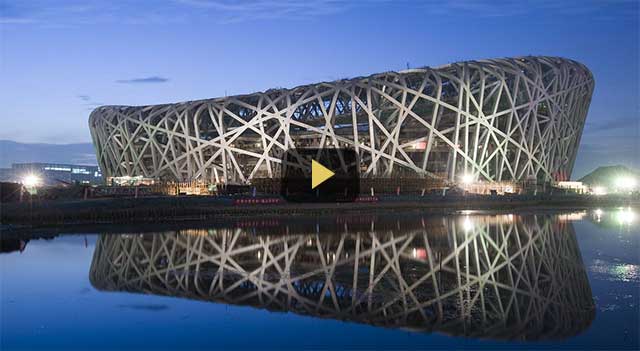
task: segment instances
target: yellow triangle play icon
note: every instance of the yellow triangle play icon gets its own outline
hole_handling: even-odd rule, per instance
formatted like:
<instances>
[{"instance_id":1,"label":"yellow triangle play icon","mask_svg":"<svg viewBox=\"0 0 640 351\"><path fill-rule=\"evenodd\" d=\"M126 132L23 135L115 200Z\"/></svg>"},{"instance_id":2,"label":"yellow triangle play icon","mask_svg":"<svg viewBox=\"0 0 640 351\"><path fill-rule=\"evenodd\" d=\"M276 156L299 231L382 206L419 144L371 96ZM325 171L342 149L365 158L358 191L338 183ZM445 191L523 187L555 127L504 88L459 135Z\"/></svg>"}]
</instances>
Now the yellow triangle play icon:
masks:
<instances>
[{"instance_id":1,"label":"yellow triangle play icon","mask_svg":"<svg viewBox=\"0 0 640 351\"><path fill-rule=\"evenodd\" d=\"M316 187L335 175L336 174L318 162L312 159L312 189L316 188Z\"/></svg>"}]
</instances>

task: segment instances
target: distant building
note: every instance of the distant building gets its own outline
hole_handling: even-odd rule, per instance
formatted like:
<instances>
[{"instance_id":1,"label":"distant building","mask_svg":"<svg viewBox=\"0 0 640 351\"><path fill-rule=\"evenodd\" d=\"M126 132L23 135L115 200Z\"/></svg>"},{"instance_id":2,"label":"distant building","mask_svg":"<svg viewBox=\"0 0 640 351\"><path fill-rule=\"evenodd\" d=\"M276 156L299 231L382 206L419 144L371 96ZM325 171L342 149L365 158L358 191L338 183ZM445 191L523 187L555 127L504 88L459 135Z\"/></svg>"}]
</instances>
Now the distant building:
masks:
<instances>
[{"instance_id":1,"label":"distant building","mask_svg":"<svg viewBox=\"0 0 640 351\"><path fill-rule=\"evenodd\" d=\"M21 183L28 176L35 176L44 185L49 185L72 184L78 183L83 184L103 184L102 172L98 166L79 165L52 163L14 163L11 168L6 168L0 169L0 181Z\"/></svg>"},{"instance_id":2,"label":"distant building","mask_svg":"<svg viewBox=\"0 0 640 351\"><path fill-rule=\"evenodd\" d=\"M559 181L561 182L557 182L556 186L559 188L567 190L573 192L581 194L585 194L589 193L589 187L581 182L579 181Z\"/></svg>"}]
</instances>

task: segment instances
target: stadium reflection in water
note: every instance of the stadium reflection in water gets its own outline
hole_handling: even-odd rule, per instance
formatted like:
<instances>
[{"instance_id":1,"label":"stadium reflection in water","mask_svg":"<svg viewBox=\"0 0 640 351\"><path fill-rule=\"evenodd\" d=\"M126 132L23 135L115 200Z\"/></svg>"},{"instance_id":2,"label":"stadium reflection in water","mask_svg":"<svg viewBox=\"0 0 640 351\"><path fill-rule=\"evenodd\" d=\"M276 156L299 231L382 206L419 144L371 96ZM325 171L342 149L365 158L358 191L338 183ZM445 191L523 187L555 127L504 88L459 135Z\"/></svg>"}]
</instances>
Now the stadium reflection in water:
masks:
<instances>
[{"instance_id":1,"label":"stadium reflection in water","mask_svg":"<svg viewBox=\"0 0 640 351\"><path fill-rule=\"evenodd\" d=\"M99 290L165 295L228 304L254 306L258 308L423 332L435 332L476 338L534 340L557 340L577 335L591 325L595 312L591 290L571 222L551 215L471 215L452 217L414 217L388 221L383 218L347 217L324 221L307 221L281 226L278 222L234 228L196 229L169 232L122 235L100 235L90 270L90 282ZM286 229L288 235L272 234Z\"/></svg>"}]
</instances>

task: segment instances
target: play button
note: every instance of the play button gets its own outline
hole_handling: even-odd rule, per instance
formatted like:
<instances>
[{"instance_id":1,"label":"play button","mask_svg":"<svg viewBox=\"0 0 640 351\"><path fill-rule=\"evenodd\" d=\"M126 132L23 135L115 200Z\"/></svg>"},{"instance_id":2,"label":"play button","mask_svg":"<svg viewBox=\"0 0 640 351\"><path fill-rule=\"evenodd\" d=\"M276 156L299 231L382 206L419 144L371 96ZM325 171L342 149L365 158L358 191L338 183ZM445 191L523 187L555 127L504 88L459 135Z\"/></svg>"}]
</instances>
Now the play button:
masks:
<instances>
[{"instance_id":1,"label":"play button","mask_svg":"<svg viewBox=\"0 0 640 351\"><path fill-rule=\"evenodd\" d=\"M334 149L299 148L288 150L282 158L282 169L281 194L287 201L302 202L347 202L354 201L359 194L359 161L355 152L350 149Z\"/></svg>"},{"instance_id":2,"label":"play button","mask_svg":"<svg viewBox=\"0 0 640 351\"><path fill-rule=\"evenodd\" d=\"M335 175L335 173L324 166L315 160L312 160L312 177L311 188L314 189L319 185Z\"/></svg>"}]
</instances>

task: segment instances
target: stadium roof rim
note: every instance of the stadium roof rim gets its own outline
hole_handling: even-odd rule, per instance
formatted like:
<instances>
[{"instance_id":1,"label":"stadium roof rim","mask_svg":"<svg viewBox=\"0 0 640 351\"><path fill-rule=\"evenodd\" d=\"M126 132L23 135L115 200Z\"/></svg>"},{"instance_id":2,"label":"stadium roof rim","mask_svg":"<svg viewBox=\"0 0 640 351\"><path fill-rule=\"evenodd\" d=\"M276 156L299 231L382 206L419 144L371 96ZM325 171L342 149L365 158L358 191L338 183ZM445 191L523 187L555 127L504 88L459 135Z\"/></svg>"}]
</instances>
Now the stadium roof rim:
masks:
<instances>
[{"instance_id":1,"label":"stadium roof rim","mask_svg":"<svg viewBox=\"0 0 640 351\"><path fill-rule=\"evenodd\" d=\"M395 71L388 71L375 73L365 76L359 76L329 81L324 81L313 83L300 85L290 88L273 88L262 91L258 91L250 93L200 99L181 101L170 103L135 105L103 105L94 109L91 114L102 109L143 108L159 107L163 106L187 104L195 102L200 102L222 100L230 98L242 98L260 94L279 93L291 92L296 90L324 84L333 84L343 82L368 79L387 74L401 74L420 73L429 70L440 71L454 68L463 64L483 64L498 65L503 62L507 62L520 61L525 62L526 60L537 61L551 60L552 61L561 61L578 66L593 79L591 71L583 64L574 60L558 56L539 56L530 55L526 56L520 56L489 59L459 61L434 67L426 66Z\"/></svg>"}]
</instances>

